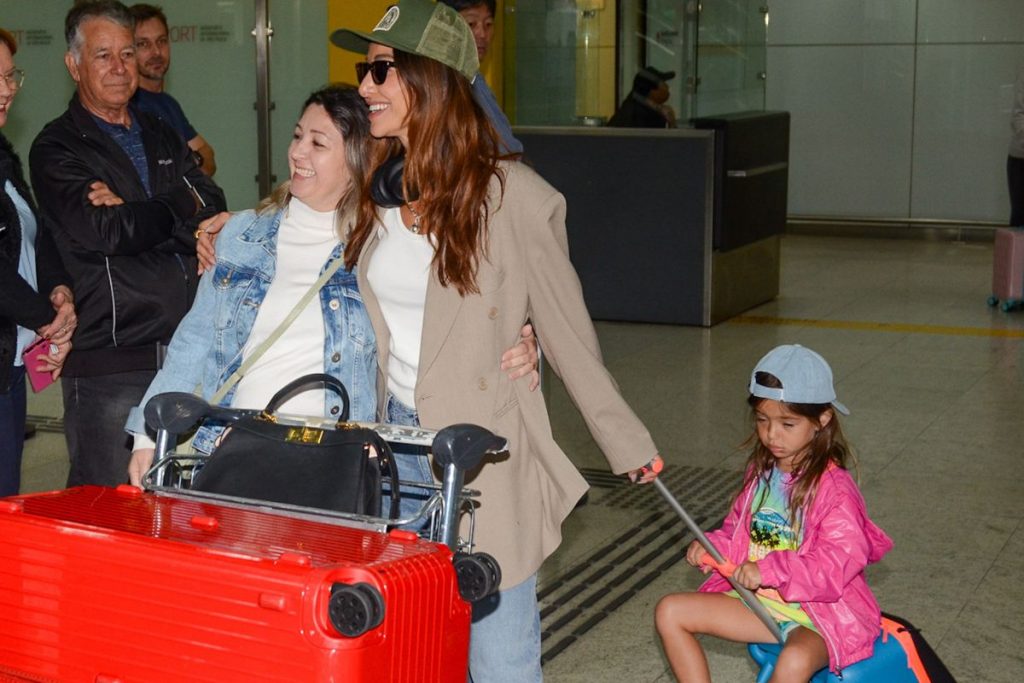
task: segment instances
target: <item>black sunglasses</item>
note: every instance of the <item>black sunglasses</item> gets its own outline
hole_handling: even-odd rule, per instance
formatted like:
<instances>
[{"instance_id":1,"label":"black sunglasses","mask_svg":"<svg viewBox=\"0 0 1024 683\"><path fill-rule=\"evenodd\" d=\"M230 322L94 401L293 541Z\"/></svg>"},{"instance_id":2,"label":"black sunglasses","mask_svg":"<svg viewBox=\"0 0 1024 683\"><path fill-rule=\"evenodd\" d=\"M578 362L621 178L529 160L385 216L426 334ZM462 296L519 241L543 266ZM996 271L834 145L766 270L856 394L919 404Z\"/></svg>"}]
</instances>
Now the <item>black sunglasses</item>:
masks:
<instances>
[{"instance_id":1,"label":"black sunglasses","mask_svg":"<svg viewBox=\"0 0 1024 683\"><path fill-rule=\"evenodd\" d=\"M358 79L360 83L364 80L367 74L371 74L373 81L376 85L382 85L386 80L388 74L388 70L396 66L395 61L385 60L376 60L372 62L360 62L355 65Z\"/></svg>"}]
</instances>

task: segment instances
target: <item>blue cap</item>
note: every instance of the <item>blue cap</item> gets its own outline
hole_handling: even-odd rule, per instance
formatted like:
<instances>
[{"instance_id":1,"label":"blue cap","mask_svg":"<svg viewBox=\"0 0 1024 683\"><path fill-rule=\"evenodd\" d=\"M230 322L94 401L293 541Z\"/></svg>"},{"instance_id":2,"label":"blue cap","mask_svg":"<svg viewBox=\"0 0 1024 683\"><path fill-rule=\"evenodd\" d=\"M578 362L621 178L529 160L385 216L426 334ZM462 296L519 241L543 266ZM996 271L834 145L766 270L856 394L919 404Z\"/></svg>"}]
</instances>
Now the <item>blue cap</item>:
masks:
<instances>
[{"instance_id":1,"label":"blue cap","mask_svg":"<svg viewBox=\"0 0 1024 683\"><path fill-rule=\"evenodd\" d=\"M797 344L779 346L773 349L760 360L751 374L749 389L750 394L756 397L790 403L813 404L830 404L842 414L848 415L849 411L842 403L838 402L833 384L833 376L830 367L823 357L814 351ZM770 374L779 380L783 388L774 388L761 385L757 381L756 376L759 371Z\"/></svg>"}]
</instances>

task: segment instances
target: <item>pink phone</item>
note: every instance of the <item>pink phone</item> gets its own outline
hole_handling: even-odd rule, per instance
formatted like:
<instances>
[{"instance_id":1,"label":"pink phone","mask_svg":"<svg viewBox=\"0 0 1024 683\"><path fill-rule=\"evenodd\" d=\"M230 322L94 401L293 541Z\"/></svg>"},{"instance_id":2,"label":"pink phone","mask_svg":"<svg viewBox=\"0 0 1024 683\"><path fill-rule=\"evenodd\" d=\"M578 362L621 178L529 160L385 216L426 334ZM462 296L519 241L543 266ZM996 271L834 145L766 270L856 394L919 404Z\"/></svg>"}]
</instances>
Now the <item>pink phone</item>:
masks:
<instances>
[{"instance_id":1,"label":"pink phone","mask_svg":"<svg viewBox=\"0 0 1024 683\"><path fill-rule=\"evenodd\" d=\"M46 339L40 338L28 346L23 352L23 360L31 387L37 393L42 391L54 382L51 372L36 369L41 363L40 358L57 353L58 347Z\"/></svg>"}]
</instances>

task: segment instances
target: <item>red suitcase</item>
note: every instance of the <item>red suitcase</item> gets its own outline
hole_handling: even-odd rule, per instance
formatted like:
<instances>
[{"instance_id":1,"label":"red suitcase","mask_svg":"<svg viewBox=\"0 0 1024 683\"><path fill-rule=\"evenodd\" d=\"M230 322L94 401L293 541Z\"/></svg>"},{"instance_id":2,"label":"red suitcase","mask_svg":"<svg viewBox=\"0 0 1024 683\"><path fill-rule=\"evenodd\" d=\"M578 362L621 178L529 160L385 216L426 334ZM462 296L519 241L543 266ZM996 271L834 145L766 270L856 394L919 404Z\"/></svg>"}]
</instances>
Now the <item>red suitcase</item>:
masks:
<instances>
[{"instance_id":1,"label":"red suitcase","mask_svg":"<svg viewBox=\"0 0 1024 683\"><path fill-rule=\"evenodd\" d=\"M450 549L405 531L384 532L359 528L308 515L211 502L182 495L146 493L131 487L107 488L90 486L0 500L0 680L58 681L87 683L281 681L466 682L470 607L460 596Z\"/></svg>"},{"instance_id":2,"label":"red suitcase","mask_svg":"<svg viewBox=\"0 0 1024 683\"><path fill-rule=\"evenodd\" d=\"M994 306L1002 302L1001 309L1005 312L1024 304L1024 229L1001 228L996 230L994 244L992 294L988 301L990 306Z\"/></svg>"}]
</instances>

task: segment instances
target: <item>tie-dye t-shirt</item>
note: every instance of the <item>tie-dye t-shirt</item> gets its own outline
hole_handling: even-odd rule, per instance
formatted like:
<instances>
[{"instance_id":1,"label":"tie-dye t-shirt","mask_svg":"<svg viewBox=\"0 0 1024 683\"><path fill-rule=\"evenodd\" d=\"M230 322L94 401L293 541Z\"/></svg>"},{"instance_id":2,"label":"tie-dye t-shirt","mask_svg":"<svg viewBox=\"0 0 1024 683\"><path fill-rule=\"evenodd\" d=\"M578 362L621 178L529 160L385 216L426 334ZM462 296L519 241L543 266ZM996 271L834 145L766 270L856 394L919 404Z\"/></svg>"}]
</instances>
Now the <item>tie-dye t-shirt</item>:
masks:
<instances>
[{"instance_id":1,"label":"tie-dye t-shirt","mask_svg":"<svg viewBox=\"0 0 1024 683\"><path fill-rule=\"evenodd\" d=\"M790 475L775 467L767 483L762 478L752 499L752 517L750 533L751 539L748 554L749 561L756 561L765 557L768 553L779 550L797 550L801 540L799 529L795 528L788 503L788 490L792 480ZM811 621L798 602L787 603L774 588L762 588L755 591L761 600L777 619L788 621L813 629Z\"/></svg>"}]
</instances>

